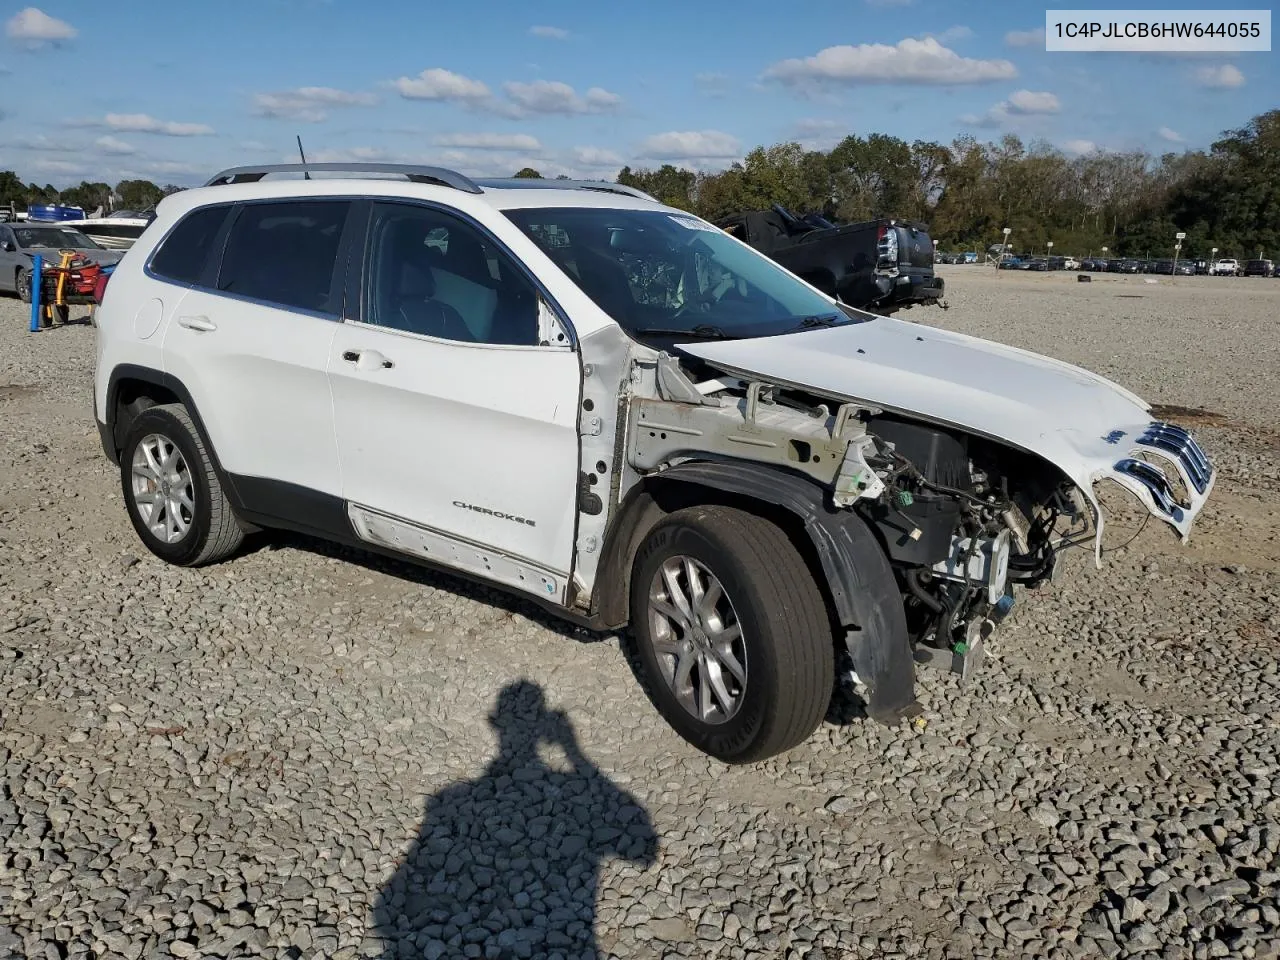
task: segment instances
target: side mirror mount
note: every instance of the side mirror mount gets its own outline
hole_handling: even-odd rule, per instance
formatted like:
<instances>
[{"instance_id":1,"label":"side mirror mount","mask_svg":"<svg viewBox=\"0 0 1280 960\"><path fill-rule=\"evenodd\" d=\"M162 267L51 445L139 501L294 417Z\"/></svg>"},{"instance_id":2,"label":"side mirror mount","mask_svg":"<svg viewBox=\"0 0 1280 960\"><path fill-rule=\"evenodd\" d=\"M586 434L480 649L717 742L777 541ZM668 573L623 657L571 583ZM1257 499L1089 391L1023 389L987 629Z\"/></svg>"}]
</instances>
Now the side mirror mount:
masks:
<instances>
[{"instance_id":1,"label":"side mirror mount","mask_svg":"<svg viewBox=\"0 0 1280 960\"><path fill-rule=\"evenodd\" d=\"M13 242L8 240L0 241L0 250L7 252L13 252L15 249Z\"/></svg>"},{"instance_id":2,"label":"side mirror mount","mask_svg":"<svg viewBox=\"0 0 1280 960\"><path fill-rule=\"evenodd\" d=\"M539 295L537 301L538 342L539 346L552 346L573 349L574 344L569 330L566 329L556 312L544 298Z\"/></svg>"}]
</instances>

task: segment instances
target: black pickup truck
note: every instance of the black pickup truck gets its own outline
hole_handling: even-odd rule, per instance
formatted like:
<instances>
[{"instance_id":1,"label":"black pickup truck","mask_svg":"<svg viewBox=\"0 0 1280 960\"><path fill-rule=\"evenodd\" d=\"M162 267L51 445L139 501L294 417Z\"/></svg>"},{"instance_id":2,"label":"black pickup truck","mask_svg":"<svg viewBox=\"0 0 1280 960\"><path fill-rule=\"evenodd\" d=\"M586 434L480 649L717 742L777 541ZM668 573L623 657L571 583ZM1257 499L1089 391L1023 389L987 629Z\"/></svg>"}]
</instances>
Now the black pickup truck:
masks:
<instances>
[{"instance_id":1,"label":"black pickup truck","mask_svg":"<svg viewBox=\"0 0 1280 960\"><path fill-rule=\"evenodd\" d=\"M918 304L938 303L944 292L944 281L935 275L932 242L925 224L884 218L866 222L837 226L815 214L799 217L777 204L770 209L740 213L714 221L720 228L757 249L803 279L850 306L886 314Z\"/></svg>"}]
</instances>

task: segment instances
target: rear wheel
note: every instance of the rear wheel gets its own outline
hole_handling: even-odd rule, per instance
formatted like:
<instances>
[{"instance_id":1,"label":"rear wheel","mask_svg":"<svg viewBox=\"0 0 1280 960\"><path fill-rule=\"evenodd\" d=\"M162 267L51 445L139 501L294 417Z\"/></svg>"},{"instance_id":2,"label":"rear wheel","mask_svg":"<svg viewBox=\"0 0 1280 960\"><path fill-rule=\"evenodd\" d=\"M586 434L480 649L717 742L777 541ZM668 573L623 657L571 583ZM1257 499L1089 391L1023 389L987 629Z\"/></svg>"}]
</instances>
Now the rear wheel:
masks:
<instances>
[{"instance_id":1,"label":"rear wheel","mask_svg":"<svg viewBox=\"0 0 1280 960\"><path fill-rule=\"evenodd\" d=\"M834 680L833 636L824 600L806 563L783 531L772 522L737 509L708 504L677 511L660 522L642 544L632 571L631 612L637 664L646 692L667 721L682 737L706 753L730 763L754 762L785 751L806 740L819 724L829 704Z\"/></svg>"},{"instance_id":2,"label":"rear wheel","mask_svg":"<svg viewBox=\"0 0 1280 960\"><path fill-rule=\"evenodd\" d=\"M151 552L167 562L183 566L198 566L218 561L236 551L245 536L232 511L203 442L188 413L180 403L148 407L131 422L120 457L122 488L129 516L139 537Z\"/></svg>"}]
</instances>

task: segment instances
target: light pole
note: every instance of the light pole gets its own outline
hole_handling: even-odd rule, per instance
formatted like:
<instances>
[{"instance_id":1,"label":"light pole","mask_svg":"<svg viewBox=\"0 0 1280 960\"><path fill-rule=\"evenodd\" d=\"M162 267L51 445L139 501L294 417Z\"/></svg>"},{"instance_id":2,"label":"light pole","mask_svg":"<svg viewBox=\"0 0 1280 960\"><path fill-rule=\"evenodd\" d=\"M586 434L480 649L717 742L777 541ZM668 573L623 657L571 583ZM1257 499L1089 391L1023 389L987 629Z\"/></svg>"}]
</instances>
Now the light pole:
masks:
<instances>
[{"instance_id":1,"label":"light pole","mask_svg":"<svg viewBox=\"0 0 1280 960\"><path fill-rule=\"evenodd\" d=\"M1212 276L1215 272L1216 268L1216 254L1219 248L1213 247L1211 250L1211 255L1208 273Z\"/></svg>"},{"instance_id":2,"label":"light pole","mask_svg":"<svg viewBox=\"0 0 1280 960\"><path fill-rule=\"evenodd\" d=\"M1047 257L1052 257L1052 249L1054 245L1053 241L1047 241Z\"/></svg>"},{"instance_id":3,"label":"light pole","mask_svg":"<svg viewBox=\"0 0 1280 960\"><path fill-rule=\"evenodd\" d=\"M1177 232L1176 235L1175 254L1173 262L1173 276L1177 276L1177 267L1178 259L1182 243L1186 236L1186 232Z\"/></svg>"},{"instance_id":4,"label":"light pole","mask_svg":"<svg viewBox=\"0 0 1280 960\"><path fill-rule=\"evenodd\" d=\"M1007 249L1009 236L1011 233L1011 228L1006 227L1002 229L1003 239L1000 255L997 264L997 268L1002 263Z\"/></svg>"},{"instance_id":5,"label":"light pole","mask_svg":"<svg viewBox=\"0 0 1280 960\"><path fill-rule=\"evenodd\" d=\"M937 259L937 252L938 240L935 238L932 239L933 257L935 264Z\"/></svg>"}]
</instances>

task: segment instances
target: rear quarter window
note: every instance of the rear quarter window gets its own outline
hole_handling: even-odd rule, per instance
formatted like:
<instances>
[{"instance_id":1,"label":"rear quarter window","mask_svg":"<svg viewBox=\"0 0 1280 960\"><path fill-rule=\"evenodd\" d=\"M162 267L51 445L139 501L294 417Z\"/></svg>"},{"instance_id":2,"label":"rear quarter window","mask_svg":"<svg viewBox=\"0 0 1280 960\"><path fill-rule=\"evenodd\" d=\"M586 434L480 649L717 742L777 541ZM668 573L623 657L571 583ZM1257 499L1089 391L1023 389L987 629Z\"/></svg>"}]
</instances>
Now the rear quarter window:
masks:
<instances>
[{"instance_id":1,"label":"rear quarter window","mask_svg":"<svg viewBox=\"0 0 1280 960\"><path fill-rule=\"evenodd\" d=\"M150 266L151 271L162 278L185 284L199 283L214 243L230 209L230 204L198 209L186 215L162 242L152 258Z\"/></svg>"}]
</instances>

